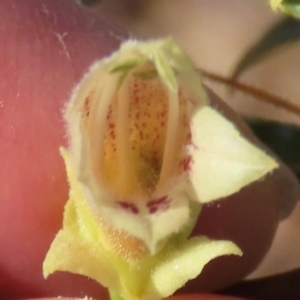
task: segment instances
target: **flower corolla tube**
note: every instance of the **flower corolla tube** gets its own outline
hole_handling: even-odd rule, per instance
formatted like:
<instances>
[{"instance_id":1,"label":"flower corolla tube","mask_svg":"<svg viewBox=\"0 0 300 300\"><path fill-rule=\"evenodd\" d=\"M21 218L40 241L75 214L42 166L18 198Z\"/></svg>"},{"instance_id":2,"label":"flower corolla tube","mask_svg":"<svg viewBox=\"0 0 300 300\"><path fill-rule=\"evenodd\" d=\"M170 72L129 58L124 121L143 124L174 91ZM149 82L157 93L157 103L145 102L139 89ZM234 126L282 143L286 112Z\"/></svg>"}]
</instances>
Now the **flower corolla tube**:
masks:
<instances>
[{"instance_id":1,"label":"flower corolla tube","mask_svg":"<svg viewBox=\"0 0 300 300\"><path fill-rule=\"evenodd\" d=\"M277 163L265 153L246 140L232 123L209 105L209 100L201 80L201 76L182 49L171 39L141 42L137 41L127 41L111 56L94 63L74 91L65 111L70 139L69 149L60 149L65 162L70 188L69 199L65 207L63 225L54 240L46 256L43 267L45 277L58 270L80 274L92 278L126 300L143 299L160 299L172 294L189 280L198 276L209 261L221 255L241 255L242 251L232 241L212 240L204 236L189 237L204 204L234 193L277 167Z\"/></svg>"}]
</instances>

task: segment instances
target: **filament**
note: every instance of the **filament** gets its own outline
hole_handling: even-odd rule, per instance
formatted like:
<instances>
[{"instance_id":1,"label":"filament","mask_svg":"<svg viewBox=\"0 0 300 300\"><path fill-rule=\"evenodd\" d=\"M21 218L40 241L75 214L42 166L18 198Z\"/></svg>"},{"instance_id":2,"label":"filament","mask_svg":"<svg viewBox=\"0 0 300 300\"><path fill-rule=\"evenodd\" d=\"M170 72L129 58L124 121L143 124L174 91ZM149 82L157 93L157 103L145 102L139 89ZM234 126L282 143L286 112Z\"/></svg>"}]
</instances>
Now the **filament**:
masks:
<instances>
[{"instance_id":1,"label":"filament","mask_svg":"<svg viewBox=\"0 0 300 300\"><path fill-rule=\"evenodd\" d=\"M161 169L159 183L161 187L171 174L171 173L175 159L174 159L176 154L174 150L174 146L177 145L177 136L179 124L179 101L177 92L173 92L169 90L168 93L168 120L166 138L164 150L162 167Z\"/></svg>"},{"instance_id":2,"label":"filament","mask_svg":"<svg viewBox=\"0 0 300 300\"><path fill-rule=\"evenodd\" d=\"M90 136L91 146L91 151L92 163L98 179L102 179L101 176L101 171L103 166L104 148L104 141L108 111L113 97L116 92L117 87L118 79L115 75L109 75L106 80L102 83L101 88L98 88L95 93L94 98L92 102L90 119L88 123L88 131Z\"/></svg>"}]
</instances>

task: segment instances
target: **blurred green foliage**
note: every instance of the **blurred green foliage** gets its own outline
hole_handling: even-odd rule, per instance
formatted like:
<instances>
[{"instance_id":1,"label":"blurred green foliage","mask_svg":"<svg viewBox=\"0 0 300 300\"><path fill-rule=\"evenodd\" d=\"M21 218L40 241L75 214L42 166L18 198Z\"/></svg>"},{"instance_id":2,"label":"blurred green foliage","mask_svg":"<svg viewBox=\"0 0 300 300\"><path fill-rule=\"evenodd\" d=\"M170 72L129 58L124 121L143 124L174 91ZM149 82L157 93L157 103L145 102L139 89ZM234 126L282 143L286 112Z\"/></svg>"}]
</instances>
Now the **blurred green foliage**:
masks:
<instances>
[{"instance_id":1,"label":"blurred green foliage","mask_svg":"<svg viewBox=\"0 0 300 300\"><path fill-rule=\"evenodd\" d=\"M237 65L234 71L232 76L234 79L238 77L245 71L254 65L260 62L270 55L276 53L276 50L282 50L282 47L298 41L300 38L300 23L298 20L291 18L285 18L271 27L250 49L246 52Z\"/></svg>"}]
</instances>

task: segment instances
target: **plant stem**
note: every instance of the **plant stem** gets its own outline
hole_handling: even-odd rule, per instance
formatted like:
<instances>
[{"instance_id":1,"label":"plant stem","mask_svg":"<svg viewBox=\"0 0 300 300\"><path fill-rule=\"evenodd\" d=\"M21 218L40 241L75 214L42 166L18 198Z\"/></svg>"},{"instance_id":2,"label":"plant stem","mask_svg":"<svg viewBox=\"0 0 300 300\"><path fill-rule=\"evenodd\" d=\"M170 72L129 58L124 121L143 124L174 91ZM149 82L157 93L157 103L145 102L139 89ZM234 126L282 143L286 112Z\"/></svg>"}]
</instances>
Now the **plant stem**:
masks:
<instances>
[{"instance_id":1,"label":"plant stem","mask_svg":"<svg viewBox=\"0 0 300 300\"><path fill-rule=\"evenodd\" d=\"M284 99L258 88L238 82L230 78L225 77L217 74L212 73L207 71L201 70L203 77L210 80L221 83L233 88L234 90L238 90L243 92L262 102L268 103L280 108L284 109L289 112L300 116L300 107Z\"/></svg>"}]
</instances>

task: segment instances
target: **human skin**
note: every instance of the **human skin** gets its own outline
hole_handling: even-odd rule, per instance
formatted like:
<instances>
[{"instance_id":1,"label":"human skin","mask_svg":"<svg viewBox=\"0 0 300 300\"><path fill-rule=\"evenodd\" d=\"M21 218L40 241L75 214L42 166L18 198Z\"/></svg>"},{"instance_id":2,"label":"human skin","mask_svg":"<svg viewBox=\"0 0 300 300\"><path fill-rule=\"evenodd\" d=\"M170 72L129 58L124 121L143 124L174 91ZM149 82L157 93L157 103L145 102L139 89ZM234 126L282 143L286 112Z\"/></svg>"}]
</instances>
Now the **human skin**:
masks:
<instances>
[{"instance_id":1,"label":"human skin","mask_svg":"<svg viewBox=\"0 0 300 300\"><path fill-rule=\"evenodd\" d=\"M42 262L54 236L61 226L63 208L68 196L68 186L62 159L59 154L59 147L67 145L65 127L62 116L64 106L76 84L93 61L107 55L117 48L122 40L128 37L125 32L103 22L100 18L69 0L1 0L0 5L0 154L0 178L2 183L0 189L0 293L2 298L47 297L63 296L78 297L88 296L100 299L108 298L105 289L92 281L80 276L64 273L57 273L44 280L42 276ZM193 234L206 234L214 238L224 238L232 240L238 244L244 252L243 258L221 258L211 263L200 278L187 285L184 291L214 290L236 282L256 267L269 247L277 227L280 205L286 198L293 204L297 191L295 180L285 167L281 166L278 170L232 196L205 207ZM212 105L234 121L243 133L250 139L255 140L243 123L219 100L211 95Z\"/></svg>"}]
</instances>

